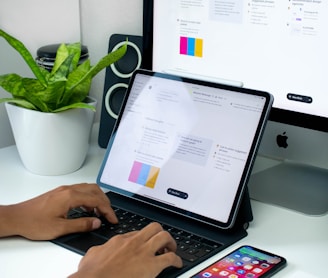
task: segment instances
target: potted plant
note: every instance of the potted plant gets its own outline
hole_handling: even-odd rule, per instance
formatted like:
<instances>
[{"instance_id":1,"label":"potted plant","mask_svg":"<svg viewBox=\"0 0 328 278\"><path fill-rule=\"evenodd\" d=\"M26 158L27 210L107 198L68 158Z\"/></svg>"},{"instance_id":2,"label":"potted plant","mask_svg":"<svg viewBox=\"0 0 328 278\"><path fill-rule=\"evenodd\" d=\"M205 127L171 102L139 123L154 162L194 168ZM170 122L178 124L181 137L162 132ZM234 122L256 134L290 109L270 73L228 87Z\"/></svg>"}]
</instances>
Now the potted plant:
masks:
<instances>
[{"instance_id":1,"label":"potted plant","mask_svg":"<svg viewBox=\"0 0 328 278\"><path fill-rule=\"evenodd\" d=\"M81 43L61 44L58 49L53 67L50 72L40 67L22 42L0 29L0 35L20 54L34 74L35 78L25 78L13 73L0 75L0 86L11 94L11 98L0 98L0 103L5 102L6 108L19 154L25 167L33 173L44 175L57 175L69 173L79 169L84 162L89 145L89 138L95 111L96 101L88 96L92 80L100 71L118 60L125 54L127 46L125 45L103 57L96 65L91 66L88 58L80 65Z\"/></svg>"}]
</instances>

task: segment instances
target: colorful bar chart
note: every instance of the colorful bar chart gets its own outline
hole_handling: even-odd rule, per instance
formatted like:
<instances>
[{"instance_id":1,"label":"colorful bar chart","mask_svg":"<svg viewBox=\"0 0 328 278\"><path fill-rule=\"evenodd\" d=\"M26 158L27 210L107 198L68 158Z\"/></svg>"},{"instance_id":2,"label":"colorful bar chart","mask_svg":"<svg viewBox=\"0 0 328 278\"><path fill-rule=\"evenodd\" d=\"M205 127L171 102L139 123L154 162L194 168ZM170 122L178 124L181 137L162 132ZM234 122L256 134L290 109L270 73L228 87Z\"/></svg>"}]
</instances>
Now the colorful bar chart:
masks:
<instances>
[{"instance_id":1,"label":"colorful bar chart","mask_svg":"<svg viewBox=\"0 0 328 278\"><path fill-rule=\"evenodd\" d=\"M180 37L180 54L185 55L198 57L202 57L203 55L203 40L199 38L184 37Z\"/></svg>"},{"instance_id":2,"label":"colorful bar chart","mask_svg":"<svg viewBox=\"0 0 328 278\"><path fill-rule=\"evenodd\" d=\"M130 174L128 181L139 184L150 188L154 188L156 183L156 182L160 169L156 167L139 162L138 161L134 161Z\"/></svg>"}]
</instances>

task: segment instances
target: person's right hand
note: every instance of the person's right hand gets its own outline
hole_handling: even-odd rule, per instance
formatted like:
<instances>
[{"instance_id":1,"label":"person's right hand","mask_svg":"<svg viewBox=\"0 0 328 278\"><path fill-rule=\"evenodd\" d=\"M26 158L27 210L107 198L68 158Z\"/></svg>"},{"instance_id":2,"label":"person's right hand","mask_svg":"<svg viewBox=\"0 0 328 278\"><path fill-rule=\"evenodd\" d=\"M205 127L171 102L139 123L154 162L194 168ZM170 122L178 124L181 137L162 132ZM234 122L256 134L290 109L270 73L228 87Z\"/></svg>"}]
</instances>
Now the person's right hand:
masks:
<instances>
[{"instance_id":1,"label":"person's right hand","mask_svg":"<svg viewBox=\"0 0 328 278\"><path fill-rule=\"evenodd\" d=\"M183 264L181 258L175 254L177 246L175 241L167 231L164 231L160 224L156 223L151 223L140 231L132 232L125 234L116 236L112 238L105 244L90 248L79 264L78 271L69 277L91 277L95 278L106 277L139 277L155 277L165 268L172 266L180 268Z\"/></svg>"}]
</instances>

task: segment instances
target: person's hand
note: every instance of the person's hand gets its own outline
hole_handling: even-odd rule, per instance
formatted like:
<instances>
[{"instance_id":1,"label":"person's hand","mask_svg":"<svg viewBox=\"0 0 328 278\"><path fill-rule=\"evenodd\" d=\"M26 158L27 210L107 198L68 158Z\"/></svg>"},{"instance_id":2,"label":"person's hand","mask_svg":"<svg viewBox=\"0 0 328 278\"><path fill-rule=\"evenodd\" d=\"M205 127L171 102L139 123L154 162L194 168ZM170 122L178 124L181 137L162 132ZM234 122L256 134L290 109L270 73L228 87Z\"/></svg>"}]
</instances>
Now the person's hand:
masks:
<instances>
[{"instance_id":1,"label":"person's hand","mask_svg":"<svg viewBox=\"0 0 328 278\"><path fill-rule=\"evenodd\" d=\"M37 197L18 204L0 207L0 219L5 221L0 229L0 237L15 235L19 235L32 240L49 240L69 233L89 231L99 228L102 222L96 217L85 217L77 219L67 219L66 216L68 211L73 208L82 207L88 210L93 210L102 215L110 222L117 223L117 219L115 214L110 205L110 201L102 191L97 184L77 184L68 186L61 186Z\"/></svg>"},{"instance_id":2,"label":"person's hand","mask_svg":"<svg viewBox=\"0 0 328 278\"><path fill-rule=\"evenodd\" d=\"M90 248L79 264L78 271L70 276L71 278L94 277L92 278L113 277L120 277L124 278L137 277L155 277L164 269L170 266L178 267L182 267L182 261L180 257L175 254L176 248L176 243L169 233L163 230L160 224L156 223L151 223L140 231L132 232L126 234L115 236L104 244Z\"/></svg>"}]
</instances>

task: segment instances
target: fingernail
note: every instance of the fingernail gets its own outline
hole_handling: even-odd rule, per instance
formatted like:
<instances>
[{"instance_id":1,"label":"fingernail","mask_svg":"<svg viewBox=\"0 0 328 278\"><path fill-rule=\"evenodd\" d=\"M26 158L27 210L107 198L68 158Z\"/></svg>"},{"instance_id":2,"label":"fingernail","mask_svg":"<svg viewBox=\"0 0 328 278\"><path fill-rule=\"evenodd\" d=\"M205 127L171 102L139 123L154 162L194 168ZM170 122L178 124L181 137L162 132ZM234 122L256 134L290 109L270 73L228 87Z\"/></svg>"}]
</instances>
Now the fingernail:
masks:
<instances>
[{"instance_id":1,"label":"fingernail","mask_svg":"<svg viewBox=\"0 0 328 278\"><path fill-rule=\"evenodd\" d=\"M97 218L93 220L92 227L93 231L95 229L98 229L101 225L101 221Z\"/></svg>"}]
</instances>

